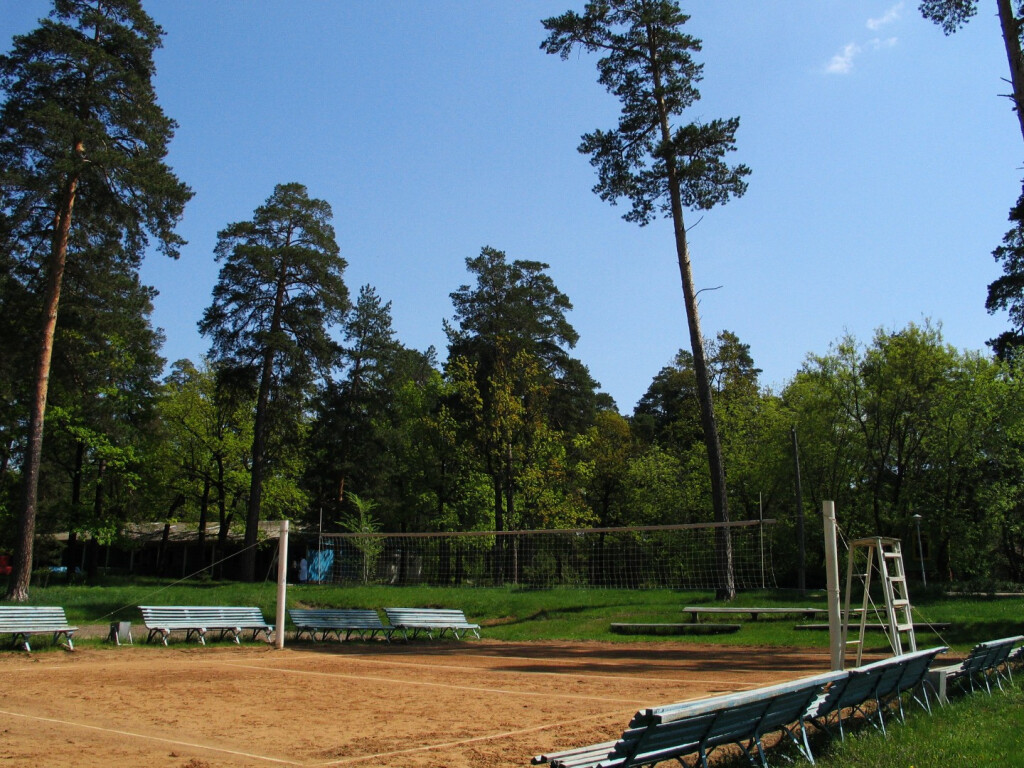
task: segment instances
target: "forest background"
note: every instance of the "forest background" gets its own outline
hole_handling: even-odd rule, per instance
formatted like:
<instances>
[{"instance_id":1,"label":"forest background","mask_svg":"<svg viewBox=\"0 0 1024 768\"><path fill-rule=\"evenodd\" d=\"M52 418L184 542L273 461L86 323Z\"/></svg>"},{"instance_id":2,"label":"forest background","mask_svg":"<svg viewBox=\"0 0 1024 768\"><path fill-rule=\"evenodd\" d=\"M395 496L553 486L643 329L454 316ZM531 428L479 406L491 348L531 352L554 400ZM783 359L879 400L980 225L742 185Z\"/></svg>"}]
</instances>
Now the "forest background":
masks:
<instances>
[{"instance_id":1,"label":"forest background","mask_svg":"<svg viewBox=\"0 0 1024 768\"><path fill-rule=\"evenodd\" d=\"M467 228L447 245L466 272L453 276L450 255L428 280L396 266L386 270L453 308L416 321L442 330L438 347L412 345L395 327L393 304L371 282L351 285L347 269L360 261L359 244L345 245L351 222L335 236L333 208L319 191L262 173L248 177L245 202L234 197L205 237L223 270L203 302L206 357L164 359L164 336L154 322L155 291L139 279L137 264L115 275L108 264L82 262L68 276L57 334L40 486L39 533L67 531L100 544L116 539L126 522L219 522L221 532L242 523L251 504L254 430L260 408L259 378L252 367L224 376L233 340L215 335L219 288L242 287L243 276L224 274L242 225L254 224L288 192L294 209L310 212L323 238L315 250L333 260L334 313L324 318L323 357L302 341L273 366L260 516L323 522L328 529L399 531L493 530L684 523L710 520L707 469L689 352L667 353L632 410L614 401L594 379L573 314L575 295L554 279L566 267L505 252L502 242L465 243ZM707 340L734 519L778 517L776 550L784 580L794 544L790 530L796 515L793 436L799 439L805 510L812 521L822 499L836 499L849 533L909 536L914 514L922 514L934 576L944 579L1024 578L1024 509L1019 485L1024 405L1016 363L947 344L942 333L943 300L936 300L935 316L855 335L839 333L829 348L809 353L793 374L776 370L767 387L747 339L723 328ZM3 292L0 541L13 541L28 402L38 264L9 249ZM666 301L676 320L658 318L639 329L636 318L589 294L586 313L621 317L629 338L605 334L595 343L634 375L641 375L633 349L684 347L679 302ZM820 243L756 281L746 275L743 290L770 293L774 302L811 306L815 294L806 269L823 249ZM961 226L986 243L954 258L993 268L987 254L998 242L1014 192L1012 182L1006 197L990 205L985 226ZM737 235L735 251L756 249L769 230L735 214L713 225ZM889 293L905 276L878 273L866 253L854 269L871 278L852 293ZM751 327L750 336L771 332L772 346L793 348L806 319ZM560 115L569 159L577 137L607 114ZM656 242L627 228L636 240L611 273L613 283ZM822 70L841 69L874 47L868 41L821 60ZM942 57L956 44L904 7ZM617 217L589 198L586 181L577 190L583 216ZM383 232L405 207L382 206L365 228ZM594 250L561 236L541 252L554 263L559 251ZM893 206L896 173L878 180L882 207ZM600 95L590 67L580 67L578 89ZM803 263L804 279L764 285ZM526 54L569 77L537 52L539 24ZM981 98L996 105L1012 133L1013 121L991 89ZM948 259L924 244L901 244L932 253L937 272ZM934 214L917 211L940 237L947 237ZM865 228L882 212L869 207L858 213ZM724 313L712 316L712 328L732 327ZM352 222L348 197L332 203ZM601 273L574 257L575 273ZM834 156L877 161L837 147ZM857 251L840 230L829 238ZM646 274L652 298L664 286ZM544 5L532 20L563 9ZM704 251L713 263L722 243ZM436 291L438 273L452 282ZM891 6L869 19L881 24ZM743 103L725 107L743 115Z\"/></svg>"}]
</instances>

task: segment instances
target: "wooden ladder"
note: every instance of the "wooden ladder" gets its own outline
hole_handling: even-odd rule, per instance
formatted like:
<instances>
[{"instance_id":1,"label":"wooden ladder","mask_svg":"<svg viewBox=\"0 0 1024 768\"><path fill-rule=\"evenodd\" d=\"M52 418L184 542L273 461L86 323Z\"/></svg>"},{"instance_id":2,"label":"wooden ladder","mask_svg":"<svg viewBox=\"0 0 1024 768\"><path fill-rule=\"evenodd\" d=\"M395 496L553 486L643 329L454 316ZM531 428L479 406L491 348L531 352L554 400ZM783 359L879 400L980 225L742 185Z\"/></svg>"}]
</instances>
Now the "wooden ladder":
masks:
<instances>
[{"instance_id":1,"label":"wooden ladder","mask_svg":"<svg viewBox=\"0 0 1024 768\"><path fill-rule=\"evenodd\" d=\"M853 540L850 545L845 602L842 625L844 660L847 647L856 646L856 666L861 664L868 619L874 607L871 597L872 582L876 574L881 586L886 610L881 623L895 655L917 650L911 606L908 591L900 540L895 538L873 537ZM851 608L851 601L855 579L863 585L860 608ZM859 630L857 639L850 640L849 635L852 616L859 614Z\"/></svg>"}]
</instances>

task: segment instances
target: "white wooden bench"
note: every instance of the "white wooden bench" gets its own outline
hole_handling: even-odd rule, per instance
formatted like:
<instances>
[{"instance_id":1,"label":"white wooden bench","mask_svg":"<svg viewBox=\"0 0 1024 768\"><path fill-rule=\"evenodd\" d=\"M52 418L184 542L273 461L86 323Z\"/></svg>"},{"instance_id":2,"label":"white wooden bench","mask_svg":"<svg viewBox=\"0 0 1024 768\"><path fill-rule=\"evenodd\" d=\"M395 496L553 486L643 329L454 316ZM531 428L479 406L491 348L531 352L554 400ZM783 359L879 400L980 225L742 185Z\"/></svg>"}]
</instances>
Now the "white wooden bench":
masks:
<instances>
[{"instance_id":1,"label":"white wooden bench","mask_svg":"<svg viewBox=\"0 0 1024 768\"><path fill-rule=\"evenodd\" d=\"M994 679L1001 690L1002 686L1001 677L1005 674L1010 677L1010 660L1015 645L1024 640L1024 636L1018 635L980 643L974 647L968 656L960 663L936 668L929 671L928 680L936 691L940 702L948 702L948 689L953 685L957 685L962 689L972 691L983 682L987 691L991 693L990 679Z\"/></svg>"},{"instance_id":2,"label":"white wooden bench","mask_svg":"<svg viewBox=\"0 0 1024 768\"><path fill-rule=\"evenodd\" d=\"M289 615L296 628L295 640L299 640L306 633L312 641L317 642L317 633L320 633L320 640L325 641L332 633L340 642L344 631L346 641L355 633L360 639L373 639L378 633L389 642L394 628L383 623L375 609L289 609Z\"/></svg>"},{"instance_id":3,"label":"white wooden bench","mask_svg":"<svg viewBox=\"0 0 1024 768\"><path fill-rule=\"evenodd\" d=\"M471 631L479 639L480 626L467 620L462 610L452 609L417 608L384 608L389 623L394 631L400 631L404 639L408 641L410 631L413 639L421 632L433 640L433 632L438 631L438 637L443 638L446 632L450 632L457 639Z\"/></svg>"},{"instance_id":4,"label":"white wooden bench","mask_svg":"<svg viewBox=\"0 0 1024 768\"><path fill-rule=\"evenodd\" d=\"M683 757L696 756L701 765L707 766L709 754L716 748L735 743L753 763L755 753L762 765L767 765L762 738L768 734L780 732L791 740L807 760L813 761L804 723L806 713L827 687L845 676L846 672L831 672L812 677L738 693L641 710L637 712L619 739L560 752L538 755L531 760L533 764L547 763L556 768L582 768L646 766L669 760L683 761Z\"/></svg>"},{"instance_id":5,"label":"white wooden bench","mask_svg":"<svg viewBox=\"0 0 1024 768\"><path fill-rule=\"evenodd\" d=\"M166 647L171 632L184 630L186 642L194 637L203 645L208 632L218 632L221 640L229 634L237 645L244 631L251 630L254 641L262 632L269 643L274 627L267 623L258 607L192 606L139 606L145 625L149 631L147 643L159 636Z\"/></svg>"},{"instance_id":6,"label":"white wooden bench","mask_svg":"<svg viewBox=\"0 0 1024 768\"><path fill-rule=\"evenodd\" d=\"M29 637L38 634L52 634L55 645L63 636L67 650L73 650L73 634L78 628L69 625L63 607L24 606L20 605L1 605L0 610L0 634L12 634L12 645L30 652Z\"/></svg>"}]
</instances>

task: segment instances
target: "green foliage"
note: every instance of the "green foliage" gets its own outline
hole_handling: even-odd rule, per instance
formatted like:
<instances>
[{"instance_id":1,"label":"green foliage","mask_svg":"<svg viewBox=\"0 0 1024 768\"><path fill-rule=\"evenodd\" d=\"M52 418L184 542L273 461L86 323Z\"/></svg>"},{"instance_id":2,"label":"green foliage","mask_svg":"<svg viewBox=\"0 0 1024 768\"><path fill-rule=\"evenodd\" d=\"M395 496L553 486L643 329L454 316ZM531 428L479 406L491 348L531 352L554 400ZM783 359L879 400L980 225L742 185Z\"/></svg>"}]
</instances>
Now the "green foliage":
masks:
<instances>
[{"instance_id":1,"label":"green foliage","mask_svg":"<svg viewBox=\"0 0 1024 768\"><path fill-rule=\"evenodd\" d=\"M75 250L118 247L120 256L136 267L151 234L159 248L174 257L183 241L172 231L191 193L163 162L176 124L158 107L152 85L155 69L153 58L163 33L136 0L111 0L98 4L77 0L55 0L52 14L34 31L14 38L11 53L0 57L0 86L6 97L0 112L0 167L4 167L3 209L19 251L28 255L37 244L50 239L69 178L79 180L70 248Z\"/></svg>"},{"instance_id":2,"label":"green foliage","mask_svg":"<svg viewBox=\"0 0 1024 768\"><path fill-rule=\"evenodd\" d=\"M669 0L608 0L587 3L583 16L571 11L542 21L550 34L540 48L567 60L575 48L602 54L598 67L600 83L619 100L622 108L618 125L613 130L598 130L584 135L578 151L590 155L599 177L593 192L612 204L624 196L633 204L625 219L645 225L660 213L671 217L674 184L682 206L706 210L744 193L749 169L742 165L730 167L723 157L733 150L738 118L670 127L668 120L682 114L701 97L696 87L702 76L702 66L693 60L692 53L700 50L700 41L682 31L689 17L682 13L676 3Z\"/></svg>"},{"instance_id":3,"label":"green foliage","mask_svg":"<svg viewBox=\"0 0 1024 768\"><path fill-rule=\"evenodd\" d=\"M1011 328L988 342L1000 359L1011 359L1017 356L1024 345L1024 192L1010 212L1009 219L1013 226L1004 236L1002 244L993 251L993 257L1000 264L1003 274L989 284L985 307L990 314L1006 310Z\"/></svg>"},{"instance_id":4,"label":"green foliage","mask_svg":"<svg viewBox=\"0 0 1024 768\"><path fill-rule=\"evenodd\" d=\"M919 6L919 10L925 18L939 25L947 35L954 33L971 19L977 13L977 0L922 0Z\"/></svg>"},{"instance_id":5,"label":"green foliage","mask_svg":"<svg viewBox=\"0 0 1024 768\"><path fill-rule=\"evenodd\" d=\"M805 484L817 506L823 498L836 500L841 523L848 536L885 535L910 539L913 533L912 514L923 515L922 529L929 544L929 569L943 578L970 579L998 564L1013 569L1020 561L1019 540L1011 533L1019 523L1019 506L1003 493L1004 464L1018 453L1015 436L1021 422L1021 383L1015 367L996 363L973 353L960 353L943 342L939 329L927 324L893 332L877 332L871 346L864 348L848 337L834 347L831 355L811 357L782 396L793 412L800 435Z\"/></svg>"},{"instance_id":6,"label":"green foliage","mask_svg":"<svg viewBox=\"0 0 1024 768\"><path fill-rule=\"evenodd\" d=\"M373 535L380 531L379 523L372 514L376 505L372 500L363 498L349 491L347 495L348 502L354 509L354 513L341 521L341 525L346 531L359 535L350 541L361 553L363 560L363 583L369 583L372 568L376 563L384 548L384 543L382 539Z\"/></svg>"}]
</instances>

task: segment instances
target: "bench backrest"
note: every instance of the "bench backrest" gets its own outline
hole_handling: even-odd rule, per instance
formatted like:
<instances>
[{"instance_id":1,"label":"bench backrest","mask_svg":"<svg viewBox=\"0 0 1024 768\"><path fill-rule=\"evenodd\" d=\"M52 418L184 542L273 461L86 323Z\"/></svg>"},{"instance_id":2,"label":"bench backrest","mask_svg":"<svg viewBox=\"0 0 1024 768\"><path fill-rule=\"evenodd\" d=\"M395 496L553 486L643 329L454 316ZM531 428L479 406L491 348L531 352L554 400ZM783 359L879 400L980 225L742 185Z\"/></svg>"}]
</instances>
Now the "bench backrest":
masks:
<instances>
[{"instance_id":1,"label":"bench backrest","mask_svg":"<svg viewBox=\"0 0 1024 768\"><path fill-rule=\"evenodd\" d=\"M1014 645L1024 639L1024 636L1013 636L980 643L974 647L961 666L964 672L972 674L980 672L1000 666L1007 660Z\"/></svg>"},{"instance_id":2,"label":"bench backrest","mask_svg":"<svg viewBox=\"0 0 1024 768\"><path fill-rule=\"evenodd\" d=\"M338 626L344 628L385 628L376 610L370 609L289 609L289 615L293 623L297 626L328 627Z\"/></svg>"},{"instance_id":3,"label":"bench backrest","mask_svg":"<svg viewBox=\"0 0 1024 768\"><path fill-rule=\"evenodd\" d=\"M0 606L0 633L31 631L48 631L66 628L68 624L63 607L37 606L7 606Z\"/></svg>"},{"instance_id":4,"label":"bench backrest","mask_svg":"<svg viewBox=\"0 0 1024 768\"><path fill-rule=\"evenodd\" d=\"M858 707L868 701L890 697L917 685L923 678L935 656L946 649L939 647L884 659L849 670L846 677L833 684L815 706L811 716L821 717L831 712L851 707Z\"/></svg>"},{"instance_id":5,"label":"bench backrest","mask_svg":"<svg viewBox=\"0 0 1024 768\"><path fill-rule=\"evenodd\" d=\"M392 626L405 626L432 627L469 624L462 610L452 609L421 609L399 608L384 608L385 612Z\"/></svg>"},{"instance_id":6,"label":"bench backrest","mask_svg":"<svg viewBox=\"0 0 1024 768\"><path fill-rule=\"evenodd\" d=\"M826 686L845 677L844 672L833 672L744 692L642 710L635 715L628 729L602 765L641 765L674 758L720 745L742 741L770 733L801 719Z\"/></svg>"},{"instance_id":7,"label":"bench backrest","mask_svg":"<svg viewBox=\"0 0 1024 768\"><path fill-rule=\"evenodd\" d=\"M896 693L901 693L915 688L923 682L932 663L937 655L948 651L948 647L942 646L907 654L908 658L903 668L901 675L897 683Z\"/></svg>"},{"instance_id":8,"label":"bench backrest","mask_svg":"<svg viewBox=\"0 0 1024 768\"><path fill-rule=\"evenodd\" d=\"M259 607L205 606L139 606L143 619L147 626L206 627L235 627L268 626Z\"/></svg>"}]
</instances>

